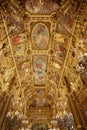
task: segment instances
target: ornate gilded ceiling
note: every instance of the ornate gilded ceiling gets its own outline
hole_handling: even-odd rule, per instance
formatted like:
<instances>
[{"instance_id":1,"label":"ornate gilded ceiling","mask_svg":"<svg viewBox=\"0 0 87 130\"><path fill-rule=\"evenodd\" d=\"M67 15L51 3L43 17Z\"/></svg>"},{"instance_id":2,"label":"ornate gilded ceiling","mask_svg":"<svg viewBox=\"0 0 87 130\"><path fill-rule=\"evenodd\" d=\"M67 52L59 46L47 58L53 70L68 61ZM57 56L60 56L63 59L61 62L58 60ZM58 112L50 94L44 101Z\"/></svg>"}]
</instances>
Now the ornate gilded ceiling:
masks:
<instances>
[{"instance_id":1,"label":"ornate gilded ceiling","mask_svg":"<svg viewBox=\"0 0 87 130\"><path fill-rule=\"evenodd\" d=\"M67 77L71 85L71 91L77 91L83 84L80 79L84 76L80 71L80 69L85 62L87 68L87 20L85 16L87 15L86 8L86 3L84 2L78 4L78 1L70 0L65 1L65 0L54 1L50 0L30 0L22 1L18 0L14 1L13 0L9 0L2 3L0 10L0 69L0 95L1 99L4 95L12 95L11 105L10 106L9 111L15 113L17 110L21 115L23 119L23 116L27 117L30 123L34 121L38 122L38 120L43 122L44 118L48 123L50 119L51 121L51 117L57 113L60 113L62 116L62 112L67 109L67 103L66 105L67 100L66 96L67 92L67 83L64 77ZM86 78L84 79L85 84L87 84ZM78 74L79 73L81 74L81 78ZM84 56L86 60L84 62ZM46 113L46 116L43 114Z\"/></svg>"}]
</instances>

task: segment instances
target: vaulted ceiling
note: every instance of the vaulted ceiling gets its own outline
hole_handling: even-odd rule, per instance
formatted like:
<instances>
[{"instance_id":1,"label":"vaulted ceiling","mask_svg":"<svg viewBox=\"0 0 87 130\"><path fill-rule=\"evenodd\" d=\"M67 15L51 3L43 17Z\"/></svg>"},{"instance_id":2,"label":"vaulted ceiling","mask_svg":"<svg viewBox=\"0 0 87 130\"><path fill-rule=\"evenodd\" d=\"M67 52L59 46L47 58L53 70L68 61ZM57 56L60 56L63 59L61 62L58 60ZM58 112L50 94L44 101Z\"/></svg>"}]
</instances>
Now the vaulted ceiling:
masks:
<instances>
[{"instance_id":1,"label":"vaulted ceiling","mask_svg":"<svg viewBox=\"0 0 87 130\"><path fill-rule=\"evenodd\" d=\"M67 98L67 89L73 92L78 91L83 85L87 85L87 73L86 75L87 67L87 28L86 17L87 13L85 0L80 2L73 0L28 0L15 0L17 1L11 0L0 0L1 4L0 11L0 59L1 57L0 64L0 101L4 97L11 96L11 102L9 106L8 113L15 115L15 113L25 119L26 118L30 123L35 122L50 122L52 116L56 115L59 112L61 116L64 111L68 109Z\"/></svg>"}]
</instances>

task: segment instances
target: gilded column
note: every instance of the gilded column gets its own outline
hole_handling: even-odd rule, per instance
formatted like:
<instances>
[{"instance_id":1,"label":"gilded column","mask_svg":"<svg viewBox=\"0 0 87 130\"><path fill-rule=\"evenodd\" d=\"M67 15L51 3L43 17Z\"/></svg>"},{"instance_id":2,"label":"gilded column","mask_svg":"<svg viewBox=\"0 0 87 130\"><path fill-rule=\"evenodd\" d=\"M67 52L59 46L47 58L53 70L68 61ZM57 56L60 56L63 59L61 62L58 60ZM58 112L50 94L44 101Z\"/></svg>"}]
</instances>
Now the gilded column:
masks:
<instances>
[{"instance_id":1,"label":"gilded column","mask_svg":"<svg viewBox=\"0 0 87 130\"><path fill-rule=\"evenodd\" d=\"M9 95L7 98L7 100L4 105L2 113L0 119L0 128L2 129L5 117L8 109L11 98Z\"/></svg>"},{"instance_id":2,"label":"gilded column","mask_svg":"<svg viewBox=\"0 0 87 130\"><path fill-rule=\"evenodd\" d=\"M68 99L71 109L73 113L74 118L76 127L76 130L86 130L85 127L85 125L81 118L78 110L76 105L75 100L74 100L72 95L68 94Z\"/></svg>"},{"instance_id":3,"label":"gilded column","mask_svg":"<svg viewBox=\"0 0 87 130\"><path fill-rule=\"evenodd\" d=\"M64 78L66 83L67 91L68 95L67 93L68 99L68 101L72 112L74 117L75 124L76 130L86 130L85 127L86 129L84 122L81 117L79 112L77 108L75 96L73 95L72 94L70 84L67 77L65 75Z\"/></svg>"}]
</instances>

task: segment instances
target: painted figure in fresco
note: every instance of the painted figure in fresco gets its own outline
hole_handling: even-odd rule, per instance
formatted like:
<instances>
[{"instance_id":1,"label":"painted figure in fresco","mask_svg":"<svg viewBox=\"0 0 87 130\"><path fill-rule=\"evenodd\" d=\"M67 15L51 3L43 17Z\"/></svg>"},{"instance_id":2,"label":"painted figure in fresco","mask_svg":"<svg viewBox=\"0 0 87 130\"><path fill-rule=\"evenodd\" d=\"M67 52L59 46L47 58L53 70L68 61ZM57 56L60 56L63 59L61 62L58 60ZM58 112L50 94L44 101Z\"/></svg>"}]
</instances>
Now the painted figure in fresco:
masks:
<instances>
[{"instance_id":1,"label":"painted figure in fresco","mask_svg":"<svg viewBox=\"0 0 87 130\"><path fill-rule=\"evenodd\" d=\"M18 57L27 55L26 54L26 44L19 44L19 45L14 47L15 56Z\"/></svg>"},{"instance_id":2,"label":"painted figure in fresco","mask_svg":"<svg viewBox=\"0 0 87 130\"><path fill-rule=\"evenodd\" d=\"M41 83L39 84L44 84L45 82L45 74L46 64L42 61L37 61L35 65L35 81Z\"/></svg>"},{"instance_id":3,"label":"painted figure in fresco","mask_svg":"<svg viewBox=\"0 0 87 130\"><path fill-rule=\"evenodd\" d=\"M11 11L8 15L7 14L5 18L7 23L9 33L18 33L23 31L24 29L24 25L21 19L17 14L13 14Z\"/></svg>"},{"instance_id":4,"label":"painted figure in fresco","mask_svg":"<svg viewBox=\"0 0 87 130\"><path fill-rule=\"evenodd\" d=\"M41 98L42 99L36 98L34 99L33 99L31 103L31 107L33 107L44 106L49 105L46 100L47 99Z\"/></svg>"},{"instance_id":5,"label":"painted figure in fresco","mask_svg":"<svg viewBox=\"0 0 87 130\"><path fill-rule=\"evenodd\" d=\"M65 56L65 52L66 52L64 47L60 45L56 44L58 45L55 46L56 56L60 58L64 58Z\"/></svg>"},{"instance_id":6,"label":"painted figure in fresco","mask_svg":"<svg viewBox=\"0 0 87 130\"><path fill-rule=\"evenodd\" d=\"M37 24L34 26L32 36L34 37L32 39L35 47L37 47L39 49L45 49L47 46L49 39L49 34L48 30L44 24L38 23L40 24Z\"/></svg>"},{"instance_id":7,"label":"painted figure in fresco","mask_svg":"<svg viewBox=\"0 0 87 130\"><path fill-rule=\"evenodd\" d=\"M18 34L20 35L13 36L12 40L15 45L19 43L27 41L26 40L26 35L24 34Z\"/></svg>"},{"instance_id":8,"label":"painted figure in fresco","mask_svg":"<svg viewBox=\"0 0 87 130\"><path fill-rule=\"evenodd\" d=\"M34 69L34 79L35 85L45 85L46 83L46 74L47 60L47 55L34 55L33 58L33 63L34 67L33 65Z\"/></svg>"},{"instance_id":9,"label":"painted figure in fresco","mask_svg":"<svg viewBox=\"0 0 87 130\"><path fill-rule=\"evenodd\" d=\"M26 61L27 61L27 55L26 54L27 50L27 46L25 42L25 44L21 43L23 44L19 44L15 46L14 47L14 52L15 58L17 65L21 64Z\"/></svg>"},{"instance_id":10,"label":"painted figure in fresco","mask_svg":"<svg viewBox=\"0 0 87 130\"><path fill-rule=\"evenodd\" d=\"M55 86L53 87L57 86L59 80L59 76L56 70L53 70L51 73L51 77L50 78L51 82L51 86Z\"/></svg>"},{"instance_id":11,"label":"painted figure in fresco","mask_svg":"<svg viewBox=\"0 0 87 130\"><path fill-rule=\"evenodd\" d=\"M71 32L72 27L74 19L74 17L72 13L70 14L68 14L61 16L59 22L57 26L57 31L58 33L67 34L70 32Z\"/></svg>"},{"instance_id":12,"label":"painted figure in fresco","mask_svg":"<svg viewBox=\"0 0 87 130\"><path fill-rule=\"evenodd\" d=\"M39 48L41 48L45 46L46 46L47 41L47 37L45 35L45 28L42 24L41 27L40 25L37 31L38 38L36 43Z\"/></svg>"},{"instance_id":13,"label":"painted figure in fresco","mask_svg":"<svg viewBox=\"0 0 87 130\"><path fill-rule=\"evenodd\" d=\"M58 6L56 1L49 0L51 1L47 0L27 0L25 4L25 6L26 10L30 12L30 13L37 14L37 13L41 14L46 13L51 13L53 11L57 10Z\"/></svg>"},{"instance_id":14,"label":"painted figure in fresco","mask_svg":"<svg viewBox=\"0 0 87 130\"><path fill-rule=\"evenodd\" d=\"M39 2L39 0L27 0L25 4L25 8L31 13L38 13L40 9Z\"/></svg>"},{"instance_id":15,"label":"painted figure in fresco","mask_svg":"<svg viewBox=\"0 0 87 130\"><path fill-rule=\"evenodd\" d=\"M58 43L57 44L56 43L54 47L55 53L53 57L53 61L57 63L59 63L60 67L63 63L66 55L66 51L65 47L64 47Z\"/></svg>"}]
</instances>

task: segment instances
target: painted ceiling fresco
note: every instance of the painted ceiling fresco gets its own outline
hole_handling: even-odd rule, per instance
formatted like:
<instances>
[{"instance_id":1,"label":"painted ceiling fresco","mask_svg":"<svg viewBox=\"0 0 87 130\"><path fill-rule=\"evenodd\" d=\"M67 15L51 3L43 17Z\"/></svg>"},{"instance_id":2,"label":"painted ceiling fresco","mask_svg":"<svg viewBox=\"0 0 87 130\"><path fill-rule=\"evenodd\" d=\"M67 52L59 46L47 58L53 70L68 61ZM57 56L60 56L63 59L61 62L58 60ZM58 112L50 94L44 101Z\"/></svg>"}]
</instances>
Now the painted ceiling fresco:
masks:
<instances>
[{"instance_id":1,"label":"painted ceiling fresco","mask_svg":"<svg viewBox=\"0 0 87 130\"><path fill-rule=\"evenodd\" d=\"M44 24L40 23L36 24L33 28L32 33L32 42L33 46L37 48L38 49L46 49L49 41L49 32L47 28Z\"/></svg>"},{"instance_id":2,"label":"painted ceiling fresco","mask_svg":"<svg viewBox=\"0 0 87 130\"><path fill-rule=\"evenodd\" d=\"M42 108L46 107L54 110L55 107L59 107L59 112L61 108L63 111L67 108L66 105L63 109L62 100L54 103L54 99L59 95L63 98L65 98L66 84L63 77L63 73L66 73L70 77L71 85L75 82L75 74L80 73L82 78L87 76L86 73L82 74L87 68L87 52L81 60L77 60L77 68L73 67L70 72L66 68L71 66L67 63L72 61L67 59L69 53L69 56L75 57L74 53L77 54L77 49L72 53L72 47L75 46L74 43L75 38L73 35L73 28L75 28L74 24L76 24L77 13L78 7L77 3L74 4L69 0L66 3L65 0L30 0L22 1L18 0L14 1L10 0L7 4L5 9L3 7L4 12L0 10L0 33L1 31L0 38L0 58L3 60L0 60L0 94L1 100L5 94L9 95L8 92L11 94L12 92L12 105L10 114L20 111L21 116L26 115L30 108ZM87 47L87 40L86 38L87 32L85 29L85 37L83 40L82 34L77 48L81 49L77 59L83 54ZM38 125L34 123L35 127ZM70 43L72 39L72 44ZM82 71L81 66L83 69ZM51 105L56 104L53 106ZM71 49L71 51L68 50ZM74 62L73 65L74 67ZM66 67L65 66L66 63Z\"/></svg>"},{"instance_id":3,"label":"painted ceiling fresco","mask_svg":"<svg viewBox=\"0 0 87 130\"><path fill-rule=\"evenodd\" d=\"M42 106L40 107L50 106L50 103L49 105L45 98L40 98L42 99L36 98L31 102L30 107L38 107Z\"/></svg>"},{"instance_id":4,"label":"painted ceiling fresco","mask_svg":"<svg viewBox=\"0 0 87 130\"><path fill-rule=\"evenodd\" d=\"M34 14L48 14L49 12L49 14L56 10L58 7L57 2L53 1L48 2L50 1L48 0L29 0L31 1L27 0L25 4L25 9L31 13Z\"/></svg>"},{"instance_id":5,"label":"painted ceiling fresco","mask_svg":"<svg viewBox=\"0 0 87 130\"><path fill-rule=\"evenodd\" d=\"M33 66L35 75L34 77L35 83L33 84L38 85L46 85L46 77L47 63L47 57L49 56L45 55L37 55L33 56L33 64L34 68Z\"/></svg>"}]
</instances>

